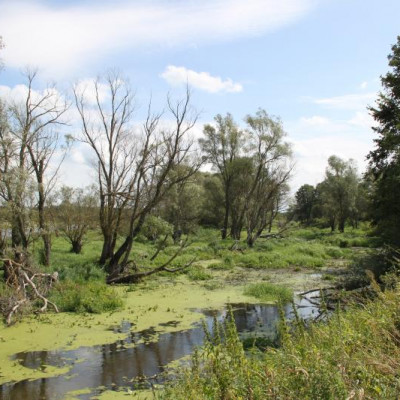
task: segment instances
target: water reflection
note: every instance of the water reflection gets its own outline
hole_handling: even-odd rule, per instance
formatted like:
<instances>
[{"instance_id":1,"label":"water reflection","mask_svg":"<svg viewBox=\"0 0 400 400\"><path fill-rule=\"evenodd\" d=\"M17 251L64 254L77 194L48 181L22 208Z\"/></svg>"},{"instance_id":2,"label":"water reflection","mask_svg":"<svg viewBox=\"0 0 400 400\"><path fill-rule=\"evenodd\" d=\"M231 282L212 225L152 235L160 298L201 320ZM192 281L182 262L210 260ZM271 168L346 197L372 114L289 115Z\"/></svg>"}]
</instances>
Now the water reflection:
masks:
<instances>
[{"instance_id":1,"label":"water reflection","mask_svg":"<svg viewBox=\"0 0 400 400\"><path fill-rule=\"evenodd\" d=\"M128 333L126 338L111 344L99 346L85 347L69 351L44 351L20 353L15 355L15 359L24 366L29 368L45 370L48 365L60 367L67 365L71 368L68 374L57 377L40 379L31 381L27 380L0 386L0 400L56 400L64 398L66 392L87 388L101 388L113 389L124 386L132 386L132 382L141 377L151 377L155 382L163 378L159 376L164 370L166 365L193 352L194 348L201 345L204 341L204 331L201 324L194 325L192 329L175 332L159 334L156 341L157 331L154 327L141 332L132 332L133 326L127 321L122 321L121 326L113 328L116 332ZM276 327L279 316L278 307L271 305L233 304L233 312L238 331L244 336L251 335L272 338L276 337ZM221 320L226 316L227 310L217 311L203 310L206 326L211 330L214 318ZM301 316L306 318L316 312L317 308L306 299L298 300L300 307L298 311ZM91 399L100 389L94 389L92 393L80 395L79 399ZM293 318L292 306L288 304L284 309L287 318ZM177 326L178 321L171 321L163 325Z\"/></svg>"}]
</instances>

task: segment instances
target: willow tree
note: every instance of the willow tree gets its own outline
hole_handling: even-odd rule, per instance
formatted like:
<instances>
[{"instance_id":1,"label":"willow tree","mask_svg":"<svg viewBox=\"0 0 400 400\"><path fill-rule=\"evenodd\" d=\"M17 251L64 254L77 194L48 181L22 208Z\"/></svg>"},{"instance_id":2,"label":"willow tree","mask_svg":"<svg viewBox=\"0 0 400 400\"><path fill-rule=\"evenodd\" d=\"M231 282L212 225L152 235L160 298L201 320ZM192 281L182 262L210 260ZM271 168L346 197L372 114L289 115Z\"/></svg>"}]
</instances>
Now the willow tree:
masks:
<instances>
[{"instance_id":1,"label":"willow tree","mask_svg":"<svg viewBox=\"0 0 400 400\"><path fill-rule=\"evenodd\" d=\"M334 155L329 157L324 180L317 187L318 194L324 217L326 217L333 232L337 226L340 232L344 232L346 222L351 216L355 209L359 183L360 181L355 163L352 159L346 161Z\"/></svg>"},{"instance_id":2,"label":"willow tree","mask_svg":"<svg viewBox=\"0 0 400 400\"><path fill-rule=\"evenodd\" d=\"M215 125L208 124L204 126L203 133L205 137L199 140L200 145L207 161L212 164L213 168L217 171L222 183L224 194L224 213L223 224L221 232L222 239L226 238L228 233L229 219L231 212L233 198L235 197L233 188L235 176L237 173L235 166L236 160L240 157L244 142L244 136L242 131L235 122L231 114L228 114L224 117L219 114L214 118Z\"/></svg>"}]
</instances>

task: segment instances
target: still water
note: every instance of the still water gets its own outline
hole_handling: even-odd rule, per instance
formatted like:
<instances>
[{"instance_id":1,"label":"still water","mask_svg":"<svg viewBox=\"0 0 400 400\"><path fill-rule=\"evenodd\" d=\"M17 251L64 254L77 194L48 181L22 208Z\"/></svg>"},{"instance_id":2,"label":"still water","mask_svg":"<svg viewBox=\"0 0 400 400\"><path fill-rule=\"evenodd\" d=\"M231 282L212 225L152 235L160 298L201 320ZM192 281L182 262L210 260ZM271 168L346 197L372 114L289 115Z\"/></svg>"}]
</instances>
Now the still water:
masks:
<instances>
[{"instance_id":1,"label":"still water","mask_svg":"<svg viewBox=\"0 0 400 400\"><path fill-rule=\"evenodd\" d=\"M167 333L158 333L157 326L135 333L134 328L128 321L122 321L120 326L111 328L118 332L126 333L126 338L111 344L89 347L82 347L75 350L63 351L39 351L19 353L13 356L17 362L28 368L41 369L48 365L61 367L66 365L71 368L67 374L56 377L8 383L0 386L0 400L61 400L68 392L87 388L91 388L91 393L79 395L78 398L84 400L92 398L105 390L117 390L121 388L137 388L141 379L144 385L151 383L160 383L166 378L162 375L168 364L192 353L195 348L203 344L205 335L202 324L195 324L191 329ZM269 304L232 304L234 317L238 332L245 338L260 337L272 340L276 339L276 329L280 314L277 306ZM308 298L296 299L299 315L305 319L318 314L318 308L314 302L310 302L311 293ZM206 327L211 330L215 318L222 322L228 312L224 309L219 311L199 310L204 314ZM293 307L289 304L283 308L287 319L293 318ZM167 324L179 327L179 322L171 321Z\"/></svg>"}]
</instances>

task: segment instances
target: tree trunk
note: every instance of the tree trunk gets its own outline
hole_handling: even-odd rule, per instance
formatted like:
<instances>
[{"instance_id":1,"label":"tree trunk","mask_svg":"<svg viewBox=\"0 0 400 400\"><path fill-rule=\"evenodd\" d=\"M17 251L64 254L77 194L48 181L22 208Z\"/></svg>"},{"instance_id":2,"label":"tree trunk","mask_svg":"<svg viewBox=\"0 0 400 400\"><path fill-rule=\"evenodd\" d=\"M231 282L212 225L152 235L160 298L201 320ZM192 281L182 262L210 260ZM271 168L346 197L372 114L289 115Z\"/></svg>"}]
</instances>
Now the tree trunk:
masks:
<instances>
[{"instance_id":1,"label":"tree trunk","mask_svg":"<svg viewBox=\"0 0 400 400\"><path fill-rule=\"evenodd\" d=\"M73 240L71 243L72 246L71 251L72 252L76 254L80 254L82 249L82 242L79 238L78 240Z\"/></svg>"},{"instance_id":2,"label":"tree trunk","mask_svg":"<svg viewBox=\"0 0 400 400\"><path fill-rule=\"evenodd\" d=\"M339 221L339 231L342 233L344 233L345 227L345 219L343 218L342 217Z\"/></svg>"},{"instance_id":3,"label":"tree trunk","mask_svg":"<svg viewBox=\"0 0 400 400\"><path fill-rule=\"evenodd\" d=\"M39 169L37 174L38 186L38 192L39 196L38 203L39 227L43 242L43 263L46 267L50 265L51 245L51 235L48 228L45 218L45 195L43 181L43 163L42 159L39 163Z\"/></svg>"},{"instance_id":4,"label":"tree trunk","mask_svg":"<svg viewBox=\"0 0 400 400\"><path fill-rule=\"evenodd\" d=\"M43 235L42 233L43 247L43 257L42 261L45 266L49 266L50 265L51 249L51 235L48 233L44 233Z\"/></svg>"},{"instance_id":5,"label":"tree trunk","mask_svg":"<svg viewBox=\"0 0 400 400\"><path fill-rule=\"evenodd\" d=\"M221 237L223 240L227 238L228 227L229 219L229 203L227 194L226 193L225 200L225 211L224 218L223 227L221 231Z\"/></svg>"},{"instance_id":6,"label":"tree trunk","mask_svg":"<svg viewBox=\"0 0 400 400\"><path fill-rule=\"evenodd\" d=\"M104 237L101 255L99 260L99 264L101 265L105 265L107 261L111 259L113 256L113 249L114 251L113 243L115 243L113 239L112 235L107 234L103 234L103 239Z\"/></svg>"},{"instance_id":7,"label":"tree trunk","mask_svg":"<svg viewBox=\"0 0 400 400\"><path fill-rule=\"evenodd\" d=\"M132 235L128 235L125 239L125 240L119 248L111 258L106 267L106 270L109 276L113 276L118 274L121 272L120 269L120 260L125 254L124 260L127 260L129 256L132 246L133 241L133 237Z\"/></svg>"}]
</instances>

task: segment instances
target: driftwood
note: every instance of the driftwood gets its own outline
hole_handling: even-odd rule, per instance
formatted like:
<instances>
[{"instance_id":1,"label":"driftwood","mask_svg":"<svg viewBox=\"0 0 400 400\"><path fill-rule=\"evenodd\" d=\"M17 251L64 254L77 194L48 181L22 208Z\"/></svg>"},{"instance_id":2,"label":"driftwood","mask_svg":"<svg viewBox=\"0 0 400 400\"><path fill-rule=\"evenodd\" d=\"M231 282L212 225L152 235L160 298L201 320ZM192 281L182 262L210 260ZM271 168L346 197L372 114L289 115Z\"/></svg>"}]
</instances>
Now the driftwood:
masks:
<instances>
[{"instance_id":1,"label":"driftwood","mask_svg":"<svg viewBox=\"0 0 400 400\"><path fill-rule=\"evenodd\" d=\"M5 298L1 299L1 310L5 317L8 325L12 323L13 316L17 314L23 306L30 304L39 299L43 303L42 307L37 311L41 312L45 312L50 304L57 313L58 307L46 297L47 294L54 282L58 281L58 272L51 274L34 271L23 258L20 254L17 257L19 262L8 258L3 260L4 279L7 287L11 289L11 294Z\"/></svg>"}]
</instances>

